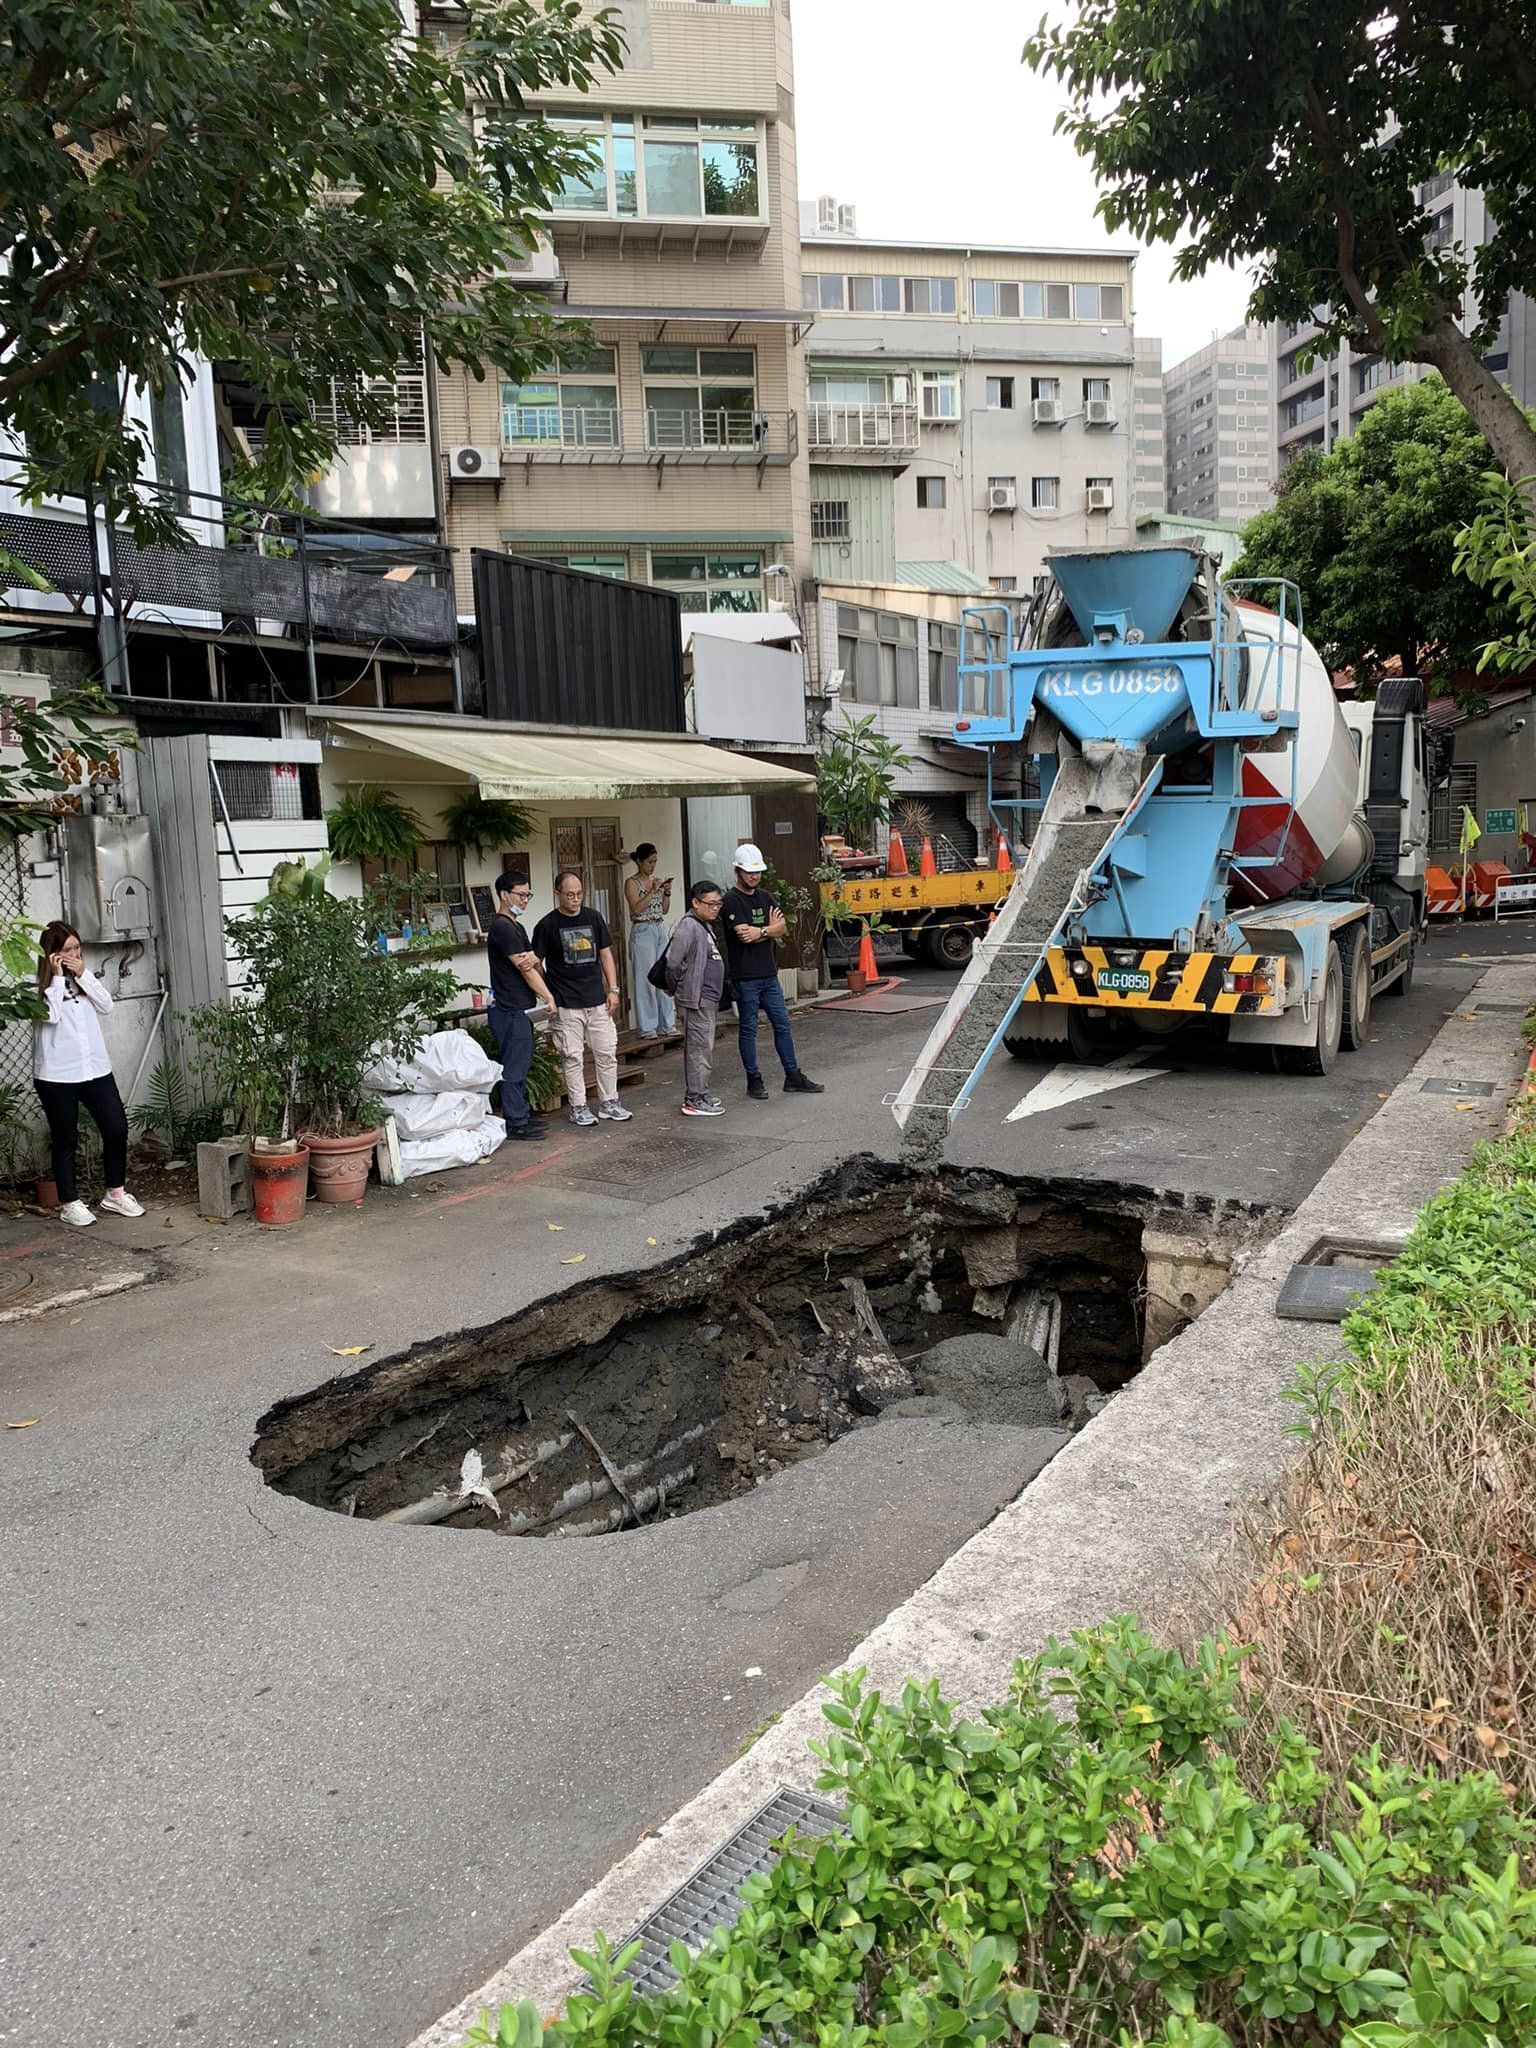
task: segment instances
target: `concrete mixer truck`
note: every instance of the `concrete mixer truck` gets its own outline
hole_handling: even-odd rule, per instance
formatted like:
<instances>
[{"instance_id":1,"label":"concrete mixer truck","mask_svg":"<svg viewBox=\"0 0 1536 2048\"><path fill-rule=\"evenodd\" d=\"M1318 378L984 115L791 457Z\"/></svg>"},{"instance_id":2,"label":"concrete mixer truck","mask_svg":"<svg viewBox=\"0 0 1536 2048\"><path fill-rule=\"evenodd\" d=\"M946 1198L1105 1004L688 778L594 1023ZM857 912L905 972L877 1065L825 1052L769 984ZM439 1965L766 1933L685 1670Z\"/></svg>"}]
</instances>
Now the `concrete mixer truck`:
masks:
<instances>
[{"instance_id":1,"label":"concrete mixer truck","mask_svg":"<svg viewBox=\"0 0 1536 2048\"><path fill-rule=\"evenodd\" d=\"M1326 666L1303 634L1298 592L1286 583L1219 583L1214 563L1195 546L1057 552L1015 643L1006 607L979 607L964 615L955 741L985 752L989 811L1017 845L1021 812L1039 812L1023 868L893 1104L909 1155L934 1155L994 1050L1090 1058L1111 1034L1166 1034L1202 1019L1234 1043L1269 1048L1282 1071L1315 1076L1368 1037L1374 1000L1407 989L1424 923L1430 768L1421 683L1389 681L1373 704L1339 707ZM1023 796L1025 759L1038 764L1040 797Z\"/></svg>"}]
</instances>

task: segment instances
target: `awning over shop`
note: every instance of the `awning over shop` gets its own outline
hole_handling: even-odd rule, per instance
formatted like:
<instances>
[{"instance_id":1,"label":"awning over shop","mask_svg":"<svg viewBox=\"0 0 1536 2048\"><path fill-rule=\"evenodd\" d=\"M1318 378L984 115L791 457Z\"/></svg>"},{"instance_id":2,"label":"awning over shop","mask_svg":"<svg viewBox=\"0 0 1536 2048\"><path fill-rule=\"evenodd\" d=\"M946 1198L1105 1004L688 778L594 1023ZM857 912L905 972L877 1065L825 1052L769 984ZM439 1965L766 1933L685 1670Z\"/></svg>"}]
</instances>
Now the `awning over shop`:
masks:
<instances>
[{"instance_id":1,"label":"awning over shop","mask_svg":"<svg viewBox=\"0 0 1536 2048\"><path fill-rule=\"evenodd\" d=\"M544 802L739 795L814 788L814 777L681 735L612 734L518 729L477 720L413 721L385 713L371 718L329 716L320 721L342 746L368 755L368 775L421 783L443 779L423 769L448 770L450 778L471 780L486 799Z\"/></svg>"}]
</instances>

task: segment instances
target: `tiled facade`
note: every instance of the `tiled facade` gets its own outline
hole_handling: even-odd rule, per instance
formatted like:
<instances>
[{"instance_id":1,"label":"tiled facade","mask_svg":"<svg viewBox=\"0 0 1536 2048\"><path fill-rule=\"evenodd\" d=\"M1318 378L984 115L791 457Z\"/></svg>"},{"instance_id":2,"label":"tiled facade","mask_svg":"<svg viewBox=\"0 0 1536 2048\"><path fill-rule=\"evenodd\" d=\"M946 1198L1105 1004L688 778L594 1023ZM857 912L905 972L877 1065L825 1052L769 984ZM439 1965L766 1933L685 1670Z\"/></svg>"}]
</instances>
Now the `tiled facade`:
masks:
<instances>
[{"instance_id":1,"label":"tiled facade","mask_svg":"<svg viewBox=\"0 0 1536 2048\"><path fill-rule=\"evenodd\" d=\"M1162 366L1163 345L1159 339L1139 336L1134 339L1134 363L1131 496L1137 518L1161 512L1166 506L1165 407Z\"/></svg>"},{"instance_id":2,"label":"tiled facade","mask_svg":"<svg viewBox=\"0 0 1536 2048\"><path fill-rule=\"evenodd\" d=\"M1272 503L1273 466L1269 431L1272 403L1267 329L1248 323L1209 343L1163 374L1167 511L1191 518L1243 522Z\"/></svg>"}]
</instances>

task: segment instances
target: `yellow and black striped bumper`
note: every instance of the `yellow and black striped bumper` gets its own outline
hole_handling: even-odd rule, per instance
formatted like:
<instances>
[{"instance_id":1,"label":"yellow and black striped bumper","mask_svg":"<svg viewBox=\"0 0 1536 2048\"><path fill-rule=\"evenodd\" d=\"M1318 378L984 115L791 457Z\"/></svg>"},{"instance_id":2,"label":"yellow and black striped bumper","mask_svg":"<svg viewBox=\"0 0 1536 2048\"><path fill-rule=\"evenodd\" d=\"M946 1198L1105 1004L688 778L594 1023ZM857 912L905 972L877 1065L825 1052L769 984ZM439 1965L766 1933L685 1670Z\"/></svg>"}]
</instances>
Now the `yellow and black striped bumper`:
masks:
<instances>
[{"instance_id":1,"label":"yellow and black striped bumper","mask_svg":"<svg viewBox=\"0 0 1536 2048\"><path fill-rule=\"evenodd\" d=\"M1144 1010L1212 1015L1275 1014L1283 1007L1283 963L1273 956L1248 953L1226 956L1208 952L1181 952L1165 947L1087 945L1050 950L1025 1001L1096 1006L1109 1010ZM1257 977L1261 985L1229 990L1227 979Z\"/></svg>"}]
</instances>

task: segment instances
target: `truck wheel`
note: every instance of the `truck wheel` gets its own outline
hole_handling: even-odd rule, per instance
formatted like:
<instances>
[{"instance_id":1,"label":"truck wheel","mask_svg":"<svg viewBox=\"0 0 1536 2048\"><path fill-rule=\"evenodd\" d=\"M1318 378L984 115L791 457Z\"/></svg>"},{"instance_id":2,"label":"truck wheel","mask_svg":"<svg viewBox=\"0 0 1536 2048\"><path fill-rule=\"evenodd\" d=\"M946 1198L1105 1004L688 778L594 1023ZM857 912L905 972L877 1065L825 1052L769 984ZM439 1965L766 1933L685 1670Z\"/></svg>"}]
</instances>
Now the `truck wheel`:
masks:
<instances>
[{"instance_id":1,"label":"truck wheel","mask_svg":"<svg viewBox=\"0 0 1536 2048\"><path fill-rule=\"evenodd\" d=\"M1342 1044L1351 1050L1362 1048L1368 1041L1372 1005L1371 964L1368 931L1363 923L1342 935L1343 990L1342 995Z\"/></svg>"},{"instance_id":2,"label":"truck wheel","mask_svg":"<svg viewBox=\"0 0 1536 2048\"><path fill-rule=\"evenodd\" d=\"M1403 968L1399 976L1382 991L1383 998L1407 996L1412 984L1416 958L1417 940L1410 942Z\"/></svg>"},{"instance_id":3,"label":"truck wheel","mask_svg":"<svg viewBox=\"0 0 1536 2048\"><path fill-rule=\"evenodd\" d=\"M964 968L971 959L974 943L973 934L965 924L945 923L928 928L923 935L924 949L929 960L936 966Z\"/></svg>"},{"instance_id":4,"label":"truck wheel","mask_svg":"<svg viewBox=\"0 0 1536 2048\"><path fill-rule=\"evenodd\" d=\"M1341 1044L1344 1010L1344 977L1342 960L1337 942L1330 942L1321 996L1315 1012L1315 1039L1311 1046L1283 1046L1275 1048L1276 1063L1280 1072L1312 1076L1326 1075L1332 1068Z\"/></svg>"}]
</instances>

